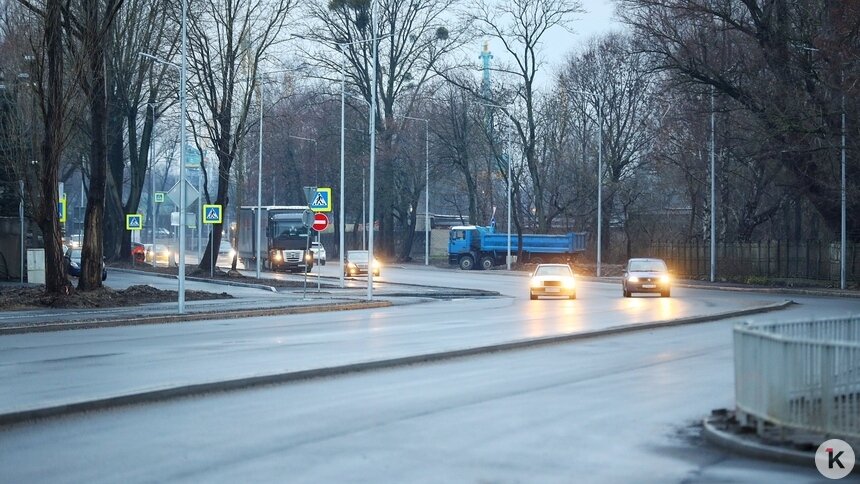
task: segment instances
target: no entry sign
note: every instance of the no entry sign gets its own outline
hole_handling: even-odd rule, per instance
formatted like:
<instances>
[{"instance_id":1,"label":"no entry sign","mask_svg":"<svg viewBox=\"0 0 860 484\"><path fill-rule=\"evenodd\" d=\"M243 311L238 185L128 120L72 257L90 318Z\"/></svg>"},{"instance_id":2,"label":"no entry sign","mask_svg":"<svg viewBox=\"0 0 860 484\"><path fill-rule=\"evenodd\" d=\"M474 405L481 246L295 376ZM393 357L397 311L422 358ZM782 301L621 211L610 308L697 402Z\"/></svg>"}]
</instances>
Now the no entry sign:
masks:
<instances>
[{"instance_id":1,"label":"no entry sign","mask_svg":"<svg viewBox=\"0 0 860 484\"><path fill-rule=\"evenodd\" d=\"M315 213L312 225L312 228L318 232L322 232L327 228L329 224L329 220L326 214L322 213Z\"/></svg>"}]
</instances>

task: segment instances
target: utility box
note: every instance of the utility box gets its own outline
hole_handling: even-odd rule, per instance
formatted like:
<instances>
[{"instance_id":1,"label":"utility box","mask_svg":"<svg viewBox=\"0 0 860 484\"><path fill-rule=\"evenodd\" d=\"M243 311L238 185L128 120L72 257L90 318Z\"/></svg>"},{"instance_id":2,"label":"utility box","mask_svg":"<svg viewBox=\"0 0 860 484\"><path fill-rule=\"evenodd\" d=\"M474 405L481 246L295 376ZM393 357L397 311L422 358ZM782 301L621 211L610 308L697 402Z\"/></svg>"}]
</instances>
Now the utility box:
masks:
<instances>
[{"instance_id":1,"label":"utility box","mask_svg":"<svg viewBox=\"0 0 860 484\"><path fill-rule=\"evenodd\" d=\"M45 284L45 249L27 249L27 275L28 283L33 284Z\"/></svg>"}]
</instances>

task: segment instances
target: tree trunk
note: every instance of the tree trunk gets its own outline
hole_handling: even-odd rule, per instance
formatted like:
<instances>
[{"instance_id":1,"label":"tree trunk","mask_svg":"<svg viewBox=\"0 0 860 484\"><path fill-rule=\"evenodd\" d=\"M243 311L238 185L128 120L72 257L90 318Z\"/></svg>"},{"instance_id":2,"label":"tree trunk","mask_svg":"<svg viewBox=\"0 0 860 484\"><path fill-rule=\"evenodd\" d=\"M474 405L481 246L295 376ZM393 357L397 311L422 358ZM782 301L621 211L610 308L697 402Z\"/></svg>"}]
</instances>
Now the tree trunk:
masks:
<instances>
[{"instance_id":1,"label":"tree trunk","mask_svg":"<svg viewBox=\"0 0 860 484\"><path fill-rule=\"evenodd\" d=\"M47 63L47 91L46 114L44 118L44 127L45 131L42 146L41 183L42 199L37 214L37 223L41 229L45 246L45 273L46 291L51 294L68 295L73 289L67 277L63 257L57 206L59 202L58 187L59 164L62 157L63 129L63 69L64 65L62 39L63 28L61 22L62 3L57 0L47 0L46 5L45 36Z\"/></svg>"},{"instance_id":2,"label":"tree trunk","mask_svg":"<svg viewBox=\"0 0 860 484\"><path fill-rule=\"evenodd\" d=\"M87 66L89 91L88 96L91 126L90 159L90 186L84 223L85 227L81 261L81 274L79 280L78 289L86 291L102 287L103 242L103 222L105 210L105 191L107 168L106 137L107 103L105 78L104 45L99 36L100 27L99 12L100 3L96 0L87 0L84 7L86 15L84 41L89 50Z\"/></svg>"}]
</instances>

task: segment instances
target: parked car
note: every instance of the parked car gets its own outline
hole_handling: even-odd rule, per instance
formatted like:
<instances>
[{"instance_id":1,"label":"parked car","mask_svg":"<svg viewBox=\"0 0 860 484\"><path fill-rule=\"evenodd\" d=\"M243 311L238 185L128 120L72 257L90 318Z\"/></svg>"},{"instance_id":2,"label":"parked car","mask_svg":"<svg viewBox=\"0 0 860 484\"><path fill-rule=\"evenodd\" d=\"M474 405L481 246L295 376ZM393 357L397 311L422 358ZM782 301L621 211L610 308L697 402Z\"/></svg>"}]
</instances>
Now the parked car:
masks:
<instances>
[{"instance_id":1,"label":"parked car","mask_svg":"<svg viewBox=\"0 0 860 484\"><path fill-rule=\"evenodd\" d=\"M324 246L319 242L311 242L311 251L313 254L315 264L326 265L326 251Z\"/></svg>"},{"instance_id":2,"label":"parked car","mask_svg":"<svg viewBox=\"0 0 860 484\"><path fill-rule=\"evenodd\" d=\"M143 243L131 242L131 253L134 263L141 263L145 262L146 258L146 248Z\"/></svg>"},{"instance_id":3,"label":"parked car","mask_svg":"<svg viewBox=\"0 0 860 484\"><path fill-rule=\"evenodd\" d=\"M623 297L629 297L634 293L660 293L661 297L670 297L671 291L671 280L668 269L664 261L660 259L640 258L635 258L628 261L622 280Z\"/></svg>"},{"instance_id":4,"label":"parked car","mask_svg":"<svg viewBox=\"0 0 860 484\"><path fill-rule=\"evenodd\" d=\"M163 244L144 244L146 249L146 262L155 265L162 264L168 266L172 265L171 260L172 259L174 263L176 259L174 251L168 246Z\"/></svg>"},{"instance_id":5,"label":"parked car","mask_svg":"<svg viewBox=\"0 0 860 484\"><path fill-rule=\"evenodd\" d=\"M81 259L82 249L76 248L70 248L65 251L64 260L68 274L74 277L80 277L81 273ZM102 281L106 280L107 274L105 264L103 259L102 264Z\"/></svg>"},{"instance_id":6,"label":"parked car","mask_svg":"<svg viewBox=\"0 0 860 484\"><path fill-rule=\"evenodd\" d=\"M531 300L536 300L540 296L563 296L572 299L576 299L576 292L574 275L570 267L565 264L541 264L536 267L530 281L530 288L529 292Z\"/></svg>"},{"instance_id":7,"label":"parked car","mask_svg":"<svg viewBox=\"0 0 860 484\"><path fill-rule=\"evenodd\" d=\"M381 265L378 260L375 259L371 262L369 262L369 252L365 250L357 250L353 251L348 251L344 263L344 276L354 276L368 273L369 268L372 268L374 276L379 276Z\"/></svg>"}]
</instances>

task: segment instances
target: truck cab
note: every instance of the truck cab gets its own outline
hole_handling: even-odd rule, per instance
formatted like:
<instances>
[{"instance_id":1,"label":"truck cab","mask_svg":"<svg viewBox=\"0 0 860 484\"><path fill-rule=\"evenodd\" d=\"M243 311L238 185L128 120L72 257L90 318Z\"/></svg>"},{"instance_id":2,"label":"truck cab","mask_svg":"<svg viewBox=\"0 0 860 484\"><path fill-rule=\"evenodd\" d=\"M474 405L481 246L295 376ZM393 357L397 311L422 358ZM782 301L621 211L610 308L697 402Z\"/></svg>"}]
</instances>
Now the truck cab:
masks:
<instances>
[{"instance_id":1,"label":"truck cab","mask_svg":"<svg viewBox=\"0 0 860 484\"><path fill-rule=\"evenodd\" d=\"M472 269L480 258L481 244L481 234L494 233L490 227L485 227L469 225L467 226L455 226L451 228L449 233L448 254L450 265L459 265L461 269L467 270Z\"/></svg>"}]
</instances>

